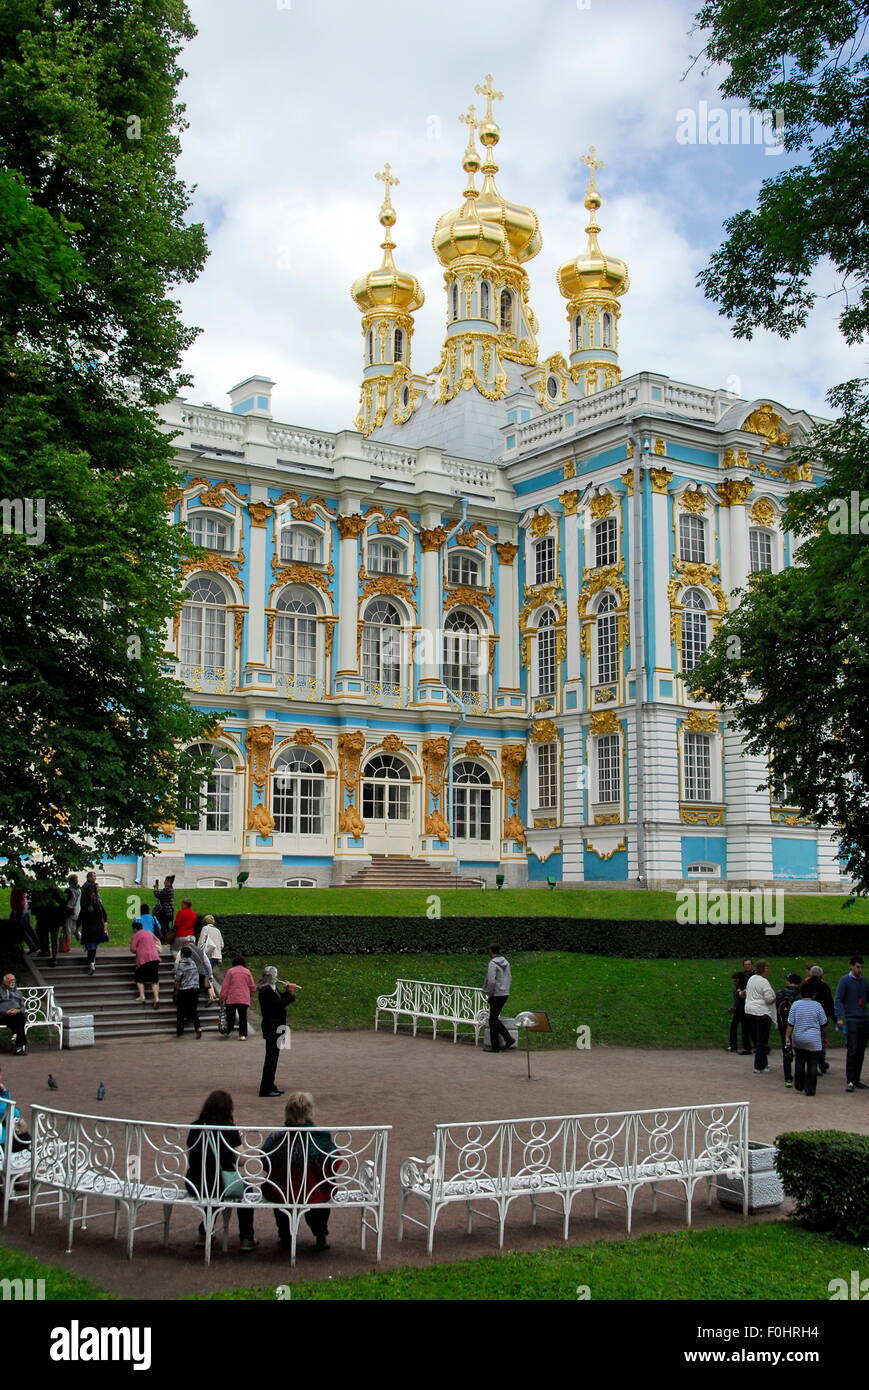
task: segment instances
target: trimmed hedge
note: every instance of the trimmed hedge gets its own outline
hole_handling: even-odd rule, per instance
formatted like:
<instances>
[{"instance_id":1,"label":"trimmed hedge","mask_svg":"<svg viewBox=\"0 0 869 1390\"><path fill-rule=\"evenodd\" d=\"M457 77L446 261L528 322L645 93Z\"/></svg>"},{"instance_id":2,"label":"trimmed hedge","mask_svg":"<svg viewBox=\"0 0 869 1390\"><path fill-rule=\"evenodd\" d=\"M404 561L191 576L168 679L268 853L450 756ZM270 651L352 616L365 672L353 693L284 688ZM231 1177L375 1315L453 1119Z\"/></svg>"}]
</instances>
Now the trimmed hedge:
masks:
<instances>
[{"instance_id":1,"label":"trimmed hedge","mask_svg":"<svg viewBox=\"0 0 869 1390\"><path fill-rule=\"evenodd\" d=\"M672 921L647 919L621 920L582 918L545 918L453 917L434 920L424 917L276 916L278 915L222 915L218 923L228 952L261 955L441 953L484 955L490 941L499 942L506 951L564 951L596 955L643 958L730 958L780 956L810 958L817 954L847 957L863 948L869 934L867 924L793 923L779 936L766 936L763 927L753 925L689 926Z\"/></svg>"},{"instance_id":2,"label":"trimmed hedge","mask_svg":"<svg viewBox=\"0 0 869 1390\"><path fill-rule=\"evenodd\" d=\"M795 1219L811 1230L826 1232L840 1239L865 1243L869 1238L869 1135L829 1130L825 1131L789 1132L778 1136L775 1165L783 1183L785 1194L796 1201Z\"/></svg>"}]
</instances>

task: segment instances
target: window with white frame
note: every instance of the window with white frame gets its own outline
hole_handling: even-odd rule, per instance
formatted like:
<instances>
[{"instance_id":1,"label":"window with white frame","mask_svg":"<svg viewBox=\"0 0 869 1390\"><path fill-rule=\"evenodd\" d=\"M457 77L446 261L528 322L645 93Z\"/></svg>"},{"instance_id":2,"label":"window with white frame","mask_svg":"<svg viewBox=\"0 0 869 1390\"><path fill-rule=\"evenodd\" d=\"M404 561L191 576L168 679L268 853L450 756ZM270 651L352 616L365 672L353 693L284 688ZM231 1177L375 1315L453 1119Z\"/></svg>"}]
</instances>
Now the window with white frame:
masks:
<instances>
[{"instance_id":1,"label":"window with white frame","mask_svg":"<svg viewBox=\"0 0 869 1390\"><path fill-rule=\"evenodd\" d=\"M277 756L273 777L273 808L276 832L280 834L303 835L322 835L324 823L324 767L321 759L308 749L292 748Z\"/></svg>"},{"instance_id":2,"label":"window with white frame","mask_svg":"<svg viewBox=\"0 0 869 1390\"><path fill-rule=\"evenodd\" d=\"M365 611L363 633L362 656L363 678L368 683L401 686L401 617L395 606L386 600L379 599L370 603Z\"/></svg>"},{"instance_id":3,"label":"window with white frame","mask_svg":"<svg viewBox=\"0 0 869 1390\"><path fill-rule=\"evenodd\" d=\"M555 615L551 609L546 609L541 613L538 623L536 642L536 658L537 685L536 694L541 695L553 695L556 688L556 646Z\"/></svg>"},{"instance_id":4,"label":"window with white frame","mask_svg":"<svg viewBox=\"0 0 869 1390\"><path fill-rule=\"evenodd\" d=\"M608 312L604 312L602 319L602 346L605 348L612 348L612 315Z\"/></svg>"},{"instance_id":5,"label":"window with white frame","mask_svg":"<svg viewBox=\"0 0 869 1390\"><path fill-rule=\"evenodd\" d=\"M597 608L596 630L597 684L616 682L618 675L618 618L615 611L617 606L615 598L612 594L604 594Z\"/></svg>"},{"instance_id":6,"label":"window with white frame","mask_svg":"<svg viewBox=\"0 0 869 1390\"><path fill-rule=\"evenodd\" d=\"M704 519L696 514L684 512L679 514L679 556L681 560L693 563L706 563L706 527Z\"/></svg>"},{"instance_id":7,"label":"window with white frame","mask_svg":"<svg viewBox=\"0 0 869 1390\"><path fill-rule=\"evenodd\" d=\"M232 527L230 521L208 513L200 513L199 510L188 513L187 526L188 533L194 544L216 551L229 551L232 547Z\"/></svg>"},{"instance_id":8,"label":"window with white frame","mask_svg":"<svg viewBox=\"0 0 869 1390\"><path fill-rule=\"evenodd\" d=\"M481 587L483 580L483 563L481 558L463 551L454 550L449 553L448 564L448 582L459 586Z\"/></svg>"},{"instance_id":9,"label":"window with white frame","mask_svg":"<svg viewBox=\"0 0 869 1390\"><path fill-rule=\"evenodd\" d=\"M796 802L784 776L778 776L770 765L770 798L773 805L780 806L795 806Z\"/></svg>"},{"instance_id":10,"label":"window with white frame","mask_svg":"<svg viewBox=\"0 0 869 1390\"><path fill-rule=\"evenodd\" d=\"M480 318L486 320L490 318L490 287L488 282L484 280L480 286Z\"/></svg>"},{"instance_id":11,"label":"window with white frame","mask_svg":"<svg viewBox=\"0 0 869 1390\"><path fill-rule=\"evenodd\" d=\"M226 595L217 580L205 575L196 575L186 586L186 600L182 609L180 632L180 658L182 663L198 667L225 668L227 651L227 624Z\"/></svg>"},{"instance_id":12,"label":"window with white frame","mask_svg":"<svg viewBox=\"0 0 869 1390\"><path fill-rule=\"evenodd\" d=\"M618 525L616 517L608 517L594 524L594 536L595 568L611 566L617 563L618 557Z\"/></svg>"},{"instance_id":13,"label":"window with white frame","mask_svg":"<svg viewBox=\"0 0 869 1390\"><path fill-rule=\"evenodd\" d=\"M362 791L362 816L364 821L409 821L411 813L410 793L411 789L409 769L402 759L392 754L378 754L370 759L363 772Z\"/></svg>"},{"instance_id":14,"label":"window with white frame","mask_svg":"<svg viewBox=\"0 0 869 1390\"><path fill-rule=\"evenodd\" d=\"M759 528L750 528L749 533L750 568L751 573L768 572L773 571L773 537L770 531Z\"/></svg>"},{"instance_id":15,"label":"window with white frame","mask_svg":"<svg viewBox=\"0 0 869 1390\"><path fill-rule=\"evenodd\" d=\"M202 783L198 797L198 802L188 803L183 813L187 829L204 833L226 833L232 830L232 792L234 783L233 758L226 749L214 744L202 743L193 746L187 750L188 756L196 760L209 757L213 760L213 770Z\"/></svg>"},{"instance_id":16,"label":"window with white frame","mask_svg":"<svg viewBox=\"0 0 869 1390\"><path fill-rule=\"evenodd\" d=\"M372 365L374 361L374 343L373 332L369 330L367 334L367 359L368 365Z\"/></svg>"},{"instance_id":17,"label":"window with white frame","mask_svg":"<svg viewBox=\"0 0 869 1390\"><path fill-rule=\"evenodd\" d=\"M368 543L367 552L367 567L370 572L376 574L405 574L406 554L403 546L389 541L377 540L372 540Z\"/></svg>"},{"instance_id":18,"label":"window with white frame","mask_svg":"<svg viewBox=\"0 0 869 1390\"><path fill-rule=\"evenodd\" d=\"M296 877L285 881L284 886L290 888L317 888L317 881L313 878Z\"/></svg>"},{"instance_id":19,"label":"window with white frame","mask_svg":"<svg viewBox=\"0 0 869 1390\"><path fill-rule=\"evenodd\" d=\"M454 322L459 319L459 288L457 282L454 281L451 290L450 298L451 310L451 317Z\"/></svg>"},{"instance_id":20,"label":"window with white frame","mask_svg":"<svg viewBox=\"0 0 869 1390\"><path fill-rule=\"evenodd\" d=\"M597 769L597 801L601 804L610 804L620 802L621 794L621 785L620 738L617 733L597 736L596 747Z\"/></svg>"},{"instance_id":21,"label":"window with white frame","mask_svg":"<svg viewBox=\"0 0 869 1390\"><path fill-rule=\"evenodd\" d=\"M444 684L457 694L473 694L480 691L480 666L481 648L479 626L470 613L454 611L447 616L444 627L444 655L443 674Z\"/></svg>"},{"instance_id":22,"label":"window with white frame","mask_svg":"<svg viewBox=\"0 0 869 1390\"><path fill-rule=\"evenodd\" d=\"M488 772L482 764L469 760L462 760L454 765L452 786L453 798L453 835L460 840L489 841L491 837L491 780Z\"/></svg>"},{"instance_id":23,"label":"window with white frame","mask_svg":"<svg viewBox=\"0 0 869 1390\"><path fill-rule=\"evenodd\" d=\"M535 584L546 584L553 583L555 579L555 537L547 536L536 542L534 548L534 562Z\"/></svg>"},{"instance_id":24,"label":"window with white frame","mask_svg":"<svg viewBox=\"0 0 869 1390\"><path fill-rule=\"evenodd\" d=\"M394 334L394 348L393 359L395 363L400 363L403 361L404 341L404 336L403 332L400 328L396 328Z\"/></svg>"},{"instance_id":25,"label":"window with white frame","mask_svg":"<svg viewBox=\"0 0 869 1390\"><path fill-rule=\"evenodd\" d=\"M539 744L537 748L537 809L557 809L558 799L558 743L554 742Z\"/></svg>"},{"instance_id":26,"label":"window with white frame","mask_svg":"<svg viewBox=\"0 0 869 1390\"><path fill-rule=\"evenodd\" d=\"M578 314L574 320L574 346L575 350L582 350L582 319Z\"/></svg>"},{"instance_id":27,"label":"window with white frame","mask_svg":"<svg viewBox=\"0 0 869 1390\"><path fill-rule=\"evenodd\" d=\"M707 802L712 800L712 739L709 735L687 731L683 737L683 788L685 800L691 802Z\"/></svg>"},{"instance_id":28,"label":"window with white frame","mask_svg":"<svg viewBox=\"0 0 869 1390\"><path fill-rule=\"evenodd\" d=\"M321 537L317 534L299 527L290 526L282 529L280 539L280 555L282 560L316 564L320 562L321 552Z\"/></svg>"},{"instance_id":29,"label":"window with white frame","mask_svg":"<svg viewBox=\"0 0 869 1390\"><path fill-rule=\"evenodd\" d=\"M282 592L277 601L273 643L273 662L275 671L292 677L315 678L317 674L317 635L316 606L312 595L302 587L293 587Z\"/></svg>"},{"instance_id":30,"label":"window with white frame","mask_svg":"<svg viewBox=\"0 0 869 1390\"><path fill-rule=\"evenodd\" d=\"M681 656L682 670L687 673L693 670L708 646L708 622L705 597L699 589L693 588L686 591L683 600Z\"/></svg>"},{"instance_id":31,"label":"window with white frame","mask_svg":"<svg viewBox=\"0 0 869 1390\"><path fill-rule=\"evenodd\" d=\"M508 334L512 334L514 330L513 321L514 312L513 297L512 293L505 288L500 295L500 332Z\"/></svg>"}]
</instances>

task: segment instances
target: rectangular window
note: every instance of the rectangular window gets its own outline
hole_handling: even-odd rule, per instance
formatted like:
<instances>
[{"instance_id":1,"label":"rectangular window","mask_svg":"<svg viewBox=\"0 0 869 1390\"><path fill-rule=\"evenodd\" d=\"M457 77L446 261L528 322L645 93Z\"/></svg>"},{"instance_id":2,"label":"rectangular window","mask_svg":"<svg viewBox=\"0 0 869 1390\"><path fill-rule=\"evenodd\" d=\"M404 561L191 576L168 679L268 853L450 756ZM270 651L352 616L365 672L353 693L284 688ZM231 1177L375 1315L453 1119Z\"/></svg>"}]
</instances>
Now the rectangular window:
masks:
<instances>
[{"instance_id":1,"label":"rectangular window","mask_svg":"<svg viewBox=\"0 0 869 1390\"><path fill-rule=\"evenodd\" d=\"M535 584L548 584L554 582L555 576L555 537L548 536L537 542L535 548Z\"/></svg>"},{"instance_id":2,"label":"rectangular window","mask_svg":"<svg viewBox=\"0 0 869 1390\"><path fill-rule=\"evenodd\" d=\"M597 618L597 652L598 684L614 683L618 677L618 644L617 640L618 618L616 614L606 613Z\"/></svg>"},{"instance_id":3,"label":"rectangular window","mask_svg":"<svg viewBox=\"0 0 869 1390\"><path fill-rule=\"evenodd\" d=\"M711 737L704 734L686 732L684 736L683 749L683 762L684 796L688 802L707 802L712 800L711 754Z\"/></svg>"},{"instance_id":4,"label":"rectangular window","mask_svg":"<svg viewBox=\"0 0 869 1390\"><path fill-rule=\"evenodd\" d=\"M597 737L597 799L599 803L608 804L619 802L621 798L620 783L620 739L618 734L610 734Z\"/></svg>"},{"instance_id":5,"label":"rectangular window","mask_svg":"<svg viewBox=\"0 0 869 1390\"><path fill-rule=\"evenodd\" d=\"M772 543L772 535L768 531L752 528L749 533L750 549L750 569L752 573L765 572L771 572L773 568Z\"/></svg>"},{"instance_id":6,"label":"rectangular window","mask_svg":"<svg viewBox=\"0 0 869 1390\"><path fill-rule=\"evenodd\" d=\"M543 809L555 809L557 805L557 789L558 756L557 743L539 744L537 756L538 790L538 808Z\"/></svg>"},{"instance_id":7,"label":"rectangular window","mask_svg":"<svg viewBox=\"0 0 869 1390\"><path fill-rule=\"evenodd\" d=\"M556 683L556 636L552 627L547 626L540 629L537 641L537 695L551 695L555 693Z\"/></svg>"},{"instance_id":8,"label":"rectangular window","mask_svg":"<svg viewBox=\"0 0 869 1390\"><path fill-rule=\"evenodd\" d=\"M381 542L374 541L369 544L368 551L368 568L372 573L389 574L404 574L404 562L402 550L397 546Z\"/></svg>"},{"instance_id":9,"label":"rectangular window","mask_svg":"<svg viewBox=\"0 0 869 1390\"><path fill-rule=\"evenodd\" d=\"M705 524L702 518L690 513L682 513L679 518L679 555L681 560L693 563L705 563L706 559L705 536Z\"/></svg>"},{"instance_id":10,"label":"rectangular window","mask_svg":"<svg viewBox=\"0 0 869 1390\"><path fill-rule=\"evenodd\" d=\"M610 517L598 523L595 528L595 567L611 566L617 564L618 554L618 531L616 518Z\"/></svg>"}]
</instances>

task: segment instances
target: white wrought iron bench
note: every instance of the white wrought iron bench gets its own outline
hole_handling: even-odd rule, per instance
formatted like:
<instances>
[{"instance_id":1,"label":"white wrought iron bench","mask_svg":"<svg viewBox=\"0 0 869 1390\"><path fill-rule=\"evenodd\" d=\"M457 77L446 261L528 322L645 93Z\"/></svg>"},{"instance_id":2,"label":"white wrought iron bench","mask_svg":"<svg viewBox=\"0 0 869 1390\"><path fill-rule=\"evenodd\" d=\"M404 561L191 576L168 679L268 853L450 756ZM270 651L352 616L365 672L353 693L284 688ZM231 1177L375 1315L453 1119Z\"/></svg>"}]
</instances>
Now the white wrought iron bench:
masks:
<instances>
[{"instance_id":1,"label":"white wrought iron bench","mask_svg":"<svg viewBox=\"0 0 869 1390\"><path fill-rule=\"evenodd\" d=\"M53 986L18 986L24 998L26 1016L25 1037L34 1027L42 1027L58 1032L58 1047L62 1047L62 1024L63 1012L60 1006L55 1002ZM8 1025L4 1024L0 1014L0 1027L8 1029Z\"/></svg>"},{"instance_id":2,"label":"white wrought iron bench","mask_svg":"<svg viewBox=\"0 0 869 1390\"><path fill-rule=\"evenodd\" d=\"M328 1170L317 1179L307 1161L308 1147L302 1142L305 1163L276 1177L276 1156L265 1147L270 1135L305 1137L312 1130L235 1126L243 1141L237 1157L237 1178L228 1189L220 1170L221 1127L181 1125L78 1115L34 1105L32 1109L32 1162L30 1182L30 1231L34 1231L38 1209L58 1198L66 1210L67 1254L71 1249L76 1224L86 1229L88 1220L111 1215L116 1239L122 1214L126 1217L126 1255L132 1260L136 1233L162 1224L164 1244L168 1242L171 1217L176 1208L189 1208L199 1215L205 1231L205 1260L209 1264L217 1219L223 1219L223 1249L227 1249L230 1214L239 1208L285 1211L290 1225L291 1261L294 1265L299 1227L306 1210L353 1210L360 1214L360 1244L365 1251L368 1231L376 1237L376 1259L380 1260L389 1126L317 1126L331 1133L334 1152L329 1155ZM194 1183L189 1176L187 1140L202 1134L199 1182ZM163 1209L158 1220L139 1221L139 1208L157 1203ZM105 1205L94 1212L93 1202L100 1198Z\"/></svg>"},{"instance_id":3,"label":"white wrought iron bench","mask_svg":"<svg viewBox=\"0 0 869 1390\"><path fill-rule=\"evenodd\" d=\"M3 1143L0 1147L0 1182L2 1182L2 1218L3 1226L7 1225L9 1205L12 1201L21 1200L27 1197L29 1189L31 1157L29 1148L14 1149L14 1121L15 1102L13 1098L6 1099L0 1098L0 1129L5 1130Z\"/></svg>"},{"instance_id":4,"label":"white wrought iron bench","mask_svg":"<svg viewBox=\"0 0 869 1390\"><path fill-rule=\"evenodd\" d=\"M748 1170L748 1102L730 1102L725 1104L568 1116L435 1125L432 1155L405 1159L400 1171L399 1241L407 1221L427 1231L427 1251L431 1255L438 1214L451 1203L465 1203L469 1234L475 1215L495 1222L499 1229L499 1247L503 1246L505 1222L511 1205L520 1198L530 1198L532 1224L536 1225L538 1208L556 1212L563 1217L563 1236L566 1241L573 1204L582 1193L591 1192L593 1218L601 1201L625 1208L627 1234L631 1232L633 1203L639 1189L650 1187L654 1213L659 1195L673 1198L673 1193L659 1190L666 1184L677 1184L689 1226L695 1187L705 1180L708 1206L715 1176L744 1177ZM406 1209L411 1198L426 1207L426 1220L409 1216ZM623 1202L601 1195L608 1190L622 1193ZM495 1212L480 1209L475 1203L494 1204ZM743 1201L743 1215L747 1217L747 1181Z\"/></svg>"},{"instance_id":5,"label":"white wrought iron bench","mask_svg":"<svg viewBox=\"0 0 869 1390\"><path fill-rule=\"evenodd\" d=\"M479 1043L481 1033L488 1021L488 1002L482 988L403 979L398 979L393 994L378 997L375 1015L375 1030L377 1032L381 1013L393 1015L393 1032L397 1033L398 1016L408 1016L413 1022L413 1036L416 1036L419 1020L431 1022L433 1027L432 1037L436 1037L439 1022L451 1025L453 1030L453 1042L457 1041L458 1027L465 1026L473 1027L475 1046Z\"/></svg>"}]
</instances>

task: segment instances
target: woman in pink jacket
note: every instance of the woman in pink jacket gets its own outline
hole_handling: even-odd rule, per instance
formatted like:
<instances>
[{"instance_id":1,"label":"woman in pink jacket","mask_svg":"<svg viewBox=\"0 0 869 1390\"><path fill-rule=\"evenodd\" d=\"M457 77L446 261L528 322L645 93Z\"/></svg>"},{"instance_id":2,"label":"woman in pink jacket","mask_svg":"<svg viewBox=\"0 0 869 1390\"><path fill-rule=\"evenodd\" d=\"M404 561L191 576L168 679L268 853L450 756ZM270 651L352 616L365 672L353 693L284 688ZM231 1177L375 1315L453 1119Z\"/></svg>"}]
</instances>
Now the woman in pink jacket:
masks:
<instances>
[{"instance_id":1,"label":"woman in pink jacket","mask_svg":"<svg viewBox=\"0 0 869 1390\"><path fill-rule=\"evenodd\" d=\"M140 926L132 934L130 949L135 956L135 968L134 977L136 984L138 1001L145 1005L145 983L150 984L155 1009L159 1007L159 968L161 957L158 941L152 932Z\"/></svg>"},{"instance_id":2,"label":"woman in pink jacket","mask_svg":"<svg viewBox=\"0 0 869 1390\"><path fill-rule=\"evenodd\" d=\"M221 985L220 998L226 1006L227 1030L224 1036L228 1038L235 1026L237 1012L238 1016L239 1040L247 1040L247 1013L256 991L255 982L243 956L239 955L233 958L231 967L227 972Z\"/></svg>"}]
</instances>

